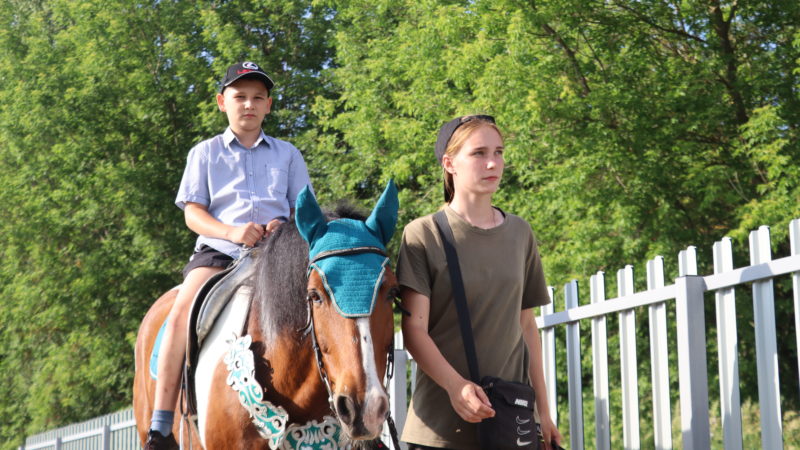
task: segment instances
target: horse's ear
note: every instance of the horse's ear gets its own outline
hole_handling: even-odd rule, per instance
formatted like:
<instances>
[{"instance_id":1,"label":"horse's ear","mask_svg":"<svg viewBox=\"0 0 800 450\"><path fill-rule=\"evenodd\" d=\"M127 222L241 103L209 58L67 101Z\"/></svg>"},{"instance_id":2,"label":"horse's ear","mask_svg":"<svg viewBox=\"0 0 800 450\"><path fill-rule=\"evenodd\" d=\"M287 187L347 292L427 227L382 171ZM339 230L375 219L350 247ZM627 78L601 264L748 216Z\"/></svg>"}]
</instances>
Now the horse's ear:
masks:
<instances>
[{"instance_id":1,"label":"horse's ear","mask_svg":"<svg viewBox=\"0 0 800 450\"><path fill-rule=\"evenodd\" d=\"M297 197L296 205L295 220L298 230L303 238L311 245L318 237L323 235L326 231L327 223L323 214L313 194L307 185Z\"/></svg>"},{"instance_id":2,"label":"horse's ear","mask_svg":"<svg viewBox=\"0 0 800 450\"><path fill-rule=\"evenodd\" d=\"M379 238L384 245L388 244L391 238L394 233L397 220L399 205L398 194L396 186L392 179L390 180L372 212L366 220L366 225L373 235Z\"/></svg>"}]
</instances>

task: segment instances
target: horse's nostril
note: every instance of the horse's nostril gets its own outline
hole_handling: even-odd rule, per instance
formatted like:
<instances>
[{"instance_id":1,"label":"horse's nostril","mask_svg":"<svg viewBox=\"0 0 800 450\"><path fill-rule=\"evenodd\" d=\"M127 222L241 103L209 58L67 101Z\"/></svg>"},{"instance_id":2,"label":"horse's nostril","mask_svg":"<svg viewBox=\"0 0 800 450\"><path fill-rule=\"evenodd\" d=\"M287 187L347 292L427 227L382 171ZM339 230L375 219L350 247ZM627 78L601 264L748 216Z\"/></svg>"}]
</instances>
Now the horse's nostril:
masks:
<instances>
[{"instance_id":1,"label":"horse's nostril","mask_svg":"<svg viewBox=\"0 0 800 450\"><path fill-rule=\"evenodd\" d=\"M381 417L384 418L388 415L389 409L389 405L387 399L384 397L380 397L378 401L377 412L377 417Z\"/></svg>"},{"instance_id":2,"label":"horse's nostril","mask_svg":"<svg viewBox=\"0 0 800 450\"><path fill-rule=\"evenodd\" d=\"M343 395L338 395L335 402L336 411L341 421L346 424L352 425L354 418L354 405L351 399L347 396Z\"/></svg>"}]
</instances>

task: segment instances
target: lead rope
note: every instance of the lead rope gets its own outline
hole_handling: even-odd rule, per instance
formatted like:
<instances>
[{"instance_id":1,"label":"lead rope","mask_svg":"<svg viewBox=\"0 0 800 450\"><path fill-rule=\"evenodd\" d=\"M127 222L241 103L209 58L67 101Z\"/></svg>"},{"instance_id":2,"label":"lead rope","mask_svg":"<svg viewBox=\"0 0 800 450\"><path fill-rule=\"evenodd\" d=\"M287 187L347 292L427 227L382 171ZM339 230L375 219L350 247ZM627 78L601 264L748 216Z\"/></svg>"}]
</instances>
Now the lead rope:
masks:
<instances>
[{"instance_id":1,"label":"lead rope","mask_svg":"<svg viewBox=\"0 0 800 450\"><path fill-rule=\"evenodd\" d=\"M385 391L389 394L389 383L393 377L394 369L394 338L392 338L392 342L389 347L388 352L387 361L386 378ZM390 435L392 439L393 448L397 450L401 449L395 424L392 417L390 409L387 413L386 419Z\"/></svg>"},{"instance_id":2,"label":"lead rope","mask_svg":"<svg viewBox=\"0 0 800 450\"><path fill-rule=\"evenodd\" d=\"M394 371L394 352L395 348L394 343L394 337L388 349L386 383L385 388L388 396L390 382L393 377ZM391 408L386 418L393 445L395 450L399 450L401 449L395 424L391 414ZM404 308L399 300L396 297L393 302L396 310L400 311L402 315L411 316L411 313Z\"/></svg>"}]
</instances>

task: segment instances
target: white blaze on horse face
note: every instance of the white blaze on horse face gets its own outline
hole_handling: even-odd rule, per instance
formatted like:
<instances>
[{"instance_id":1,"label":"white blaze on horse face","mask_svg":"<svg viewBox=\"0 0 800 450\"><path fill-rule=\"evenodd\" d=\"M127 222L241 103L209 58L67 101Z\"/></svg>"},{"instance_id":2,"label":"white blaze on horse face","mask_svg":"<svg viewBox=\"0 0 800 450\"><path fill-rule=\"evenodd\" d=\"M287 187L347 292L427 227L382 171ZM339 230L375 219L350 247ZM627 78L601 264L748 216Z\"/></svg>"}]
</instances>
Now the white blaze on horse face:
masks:
<instances>
[{"instance_id":1,"label":"white blaze on horse face","mask_svg":"<svg viewBox=\"0 0 800 450\"><path fill-rule=\"evenodd\" d=\"M368 431L376 434L380 433L385 417L386 408L388 405L388 398L381 382L382 375L379 377L375 363L375 359L369 317L356 319L356 324L359 331L362 359L362 365L365 371L365 375L367 383L363 408L363 422Z\"/></svg>"}]
</instances>

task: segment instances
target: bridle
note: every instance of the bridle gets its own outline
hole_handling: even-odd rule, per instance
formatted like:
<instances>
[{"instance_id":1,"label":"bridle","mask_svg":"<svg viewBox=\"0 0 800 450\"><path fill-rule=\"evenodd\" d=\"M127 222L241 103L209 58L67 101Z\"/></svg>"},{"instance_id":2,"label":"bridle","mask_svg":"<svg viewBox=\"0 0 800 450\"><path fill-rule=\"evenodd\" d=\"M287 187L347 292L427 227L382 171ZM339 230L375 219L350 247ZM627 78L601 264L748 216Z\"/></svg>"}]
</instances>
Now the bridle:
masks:
<instances>
[{"instance_id":1,"label":"bridle","mask_svg":"<svg viewBox=\"0 0 800 450\"><path fill-rule=\"evenodd\" d=\"M318 370L321 378L327 390L329 406L332 413L339 420L333 401L333 394L328 376L324 365L322 353L316 337L312 309L312 304L315 300L314 292L308 292L306 297L307 315L306 325L299 331L303 337L310 334ZM313 264L322 259L335 256L343 256L367 253L373 253L389 258L381 247L369 246L362 246L321 252L309 261L308 272L310 273ZM389 384L394 372L394 338L387 347L387 359L384 390L388 396ZM399 442L394 422L388 410L386 420L387 420L395 449L399 449ZM410 314L399 305L399 301L395 297L394 301L395 307L405 314Z\"/></svg>"}]
</instances>

